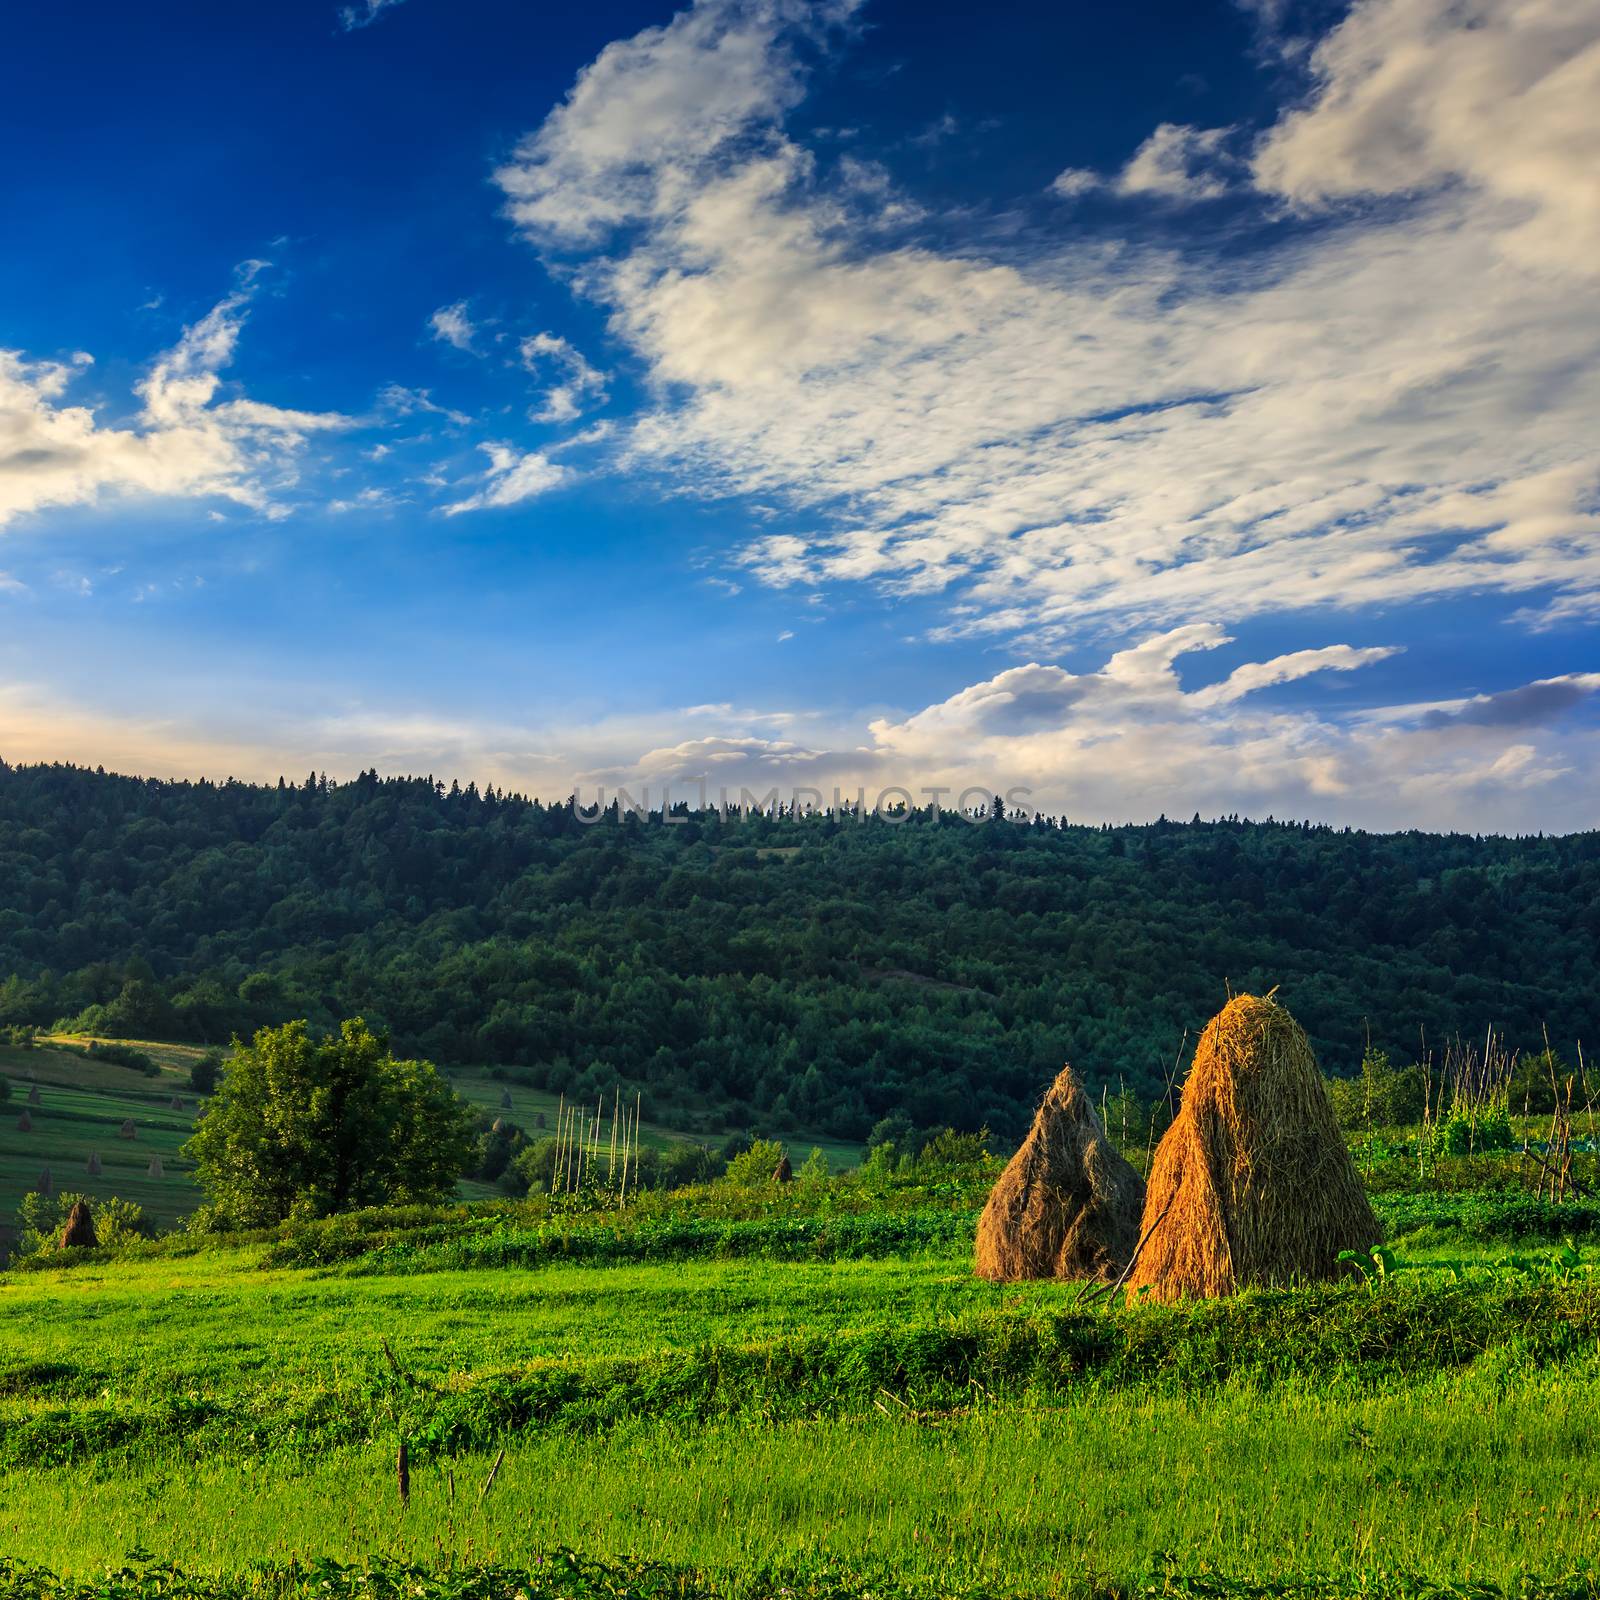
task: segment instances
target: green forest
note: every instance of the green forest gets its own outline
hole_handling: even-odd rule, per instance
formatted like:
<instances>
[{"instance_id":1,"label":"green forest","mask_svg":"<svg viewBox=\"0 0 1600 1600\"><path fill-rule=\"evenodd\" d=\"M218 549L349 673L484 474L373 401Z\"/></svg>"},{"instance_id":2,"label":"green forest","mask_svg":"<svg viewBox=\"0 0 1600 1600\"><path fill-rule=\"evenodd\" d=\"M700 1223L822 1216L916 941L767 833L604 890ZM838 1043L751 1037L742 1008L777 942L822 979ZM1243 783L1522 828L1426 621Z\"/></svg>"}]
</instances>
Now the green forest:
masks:
<instances>
[{"instance_id":1,"label":"green forest","mask_svg":"<svg viewBox=\"0 0 1600 1600\"><path fill-rule=\"evenodd\" d=\"M1228 819L1111 827L997 817L979 824L929 810L885 818L611 814L586 825L566 806L418 777L246 785L144 780L64 765L0 766L0 1025L215 1043L296 1017L322 1029L359 1014L404 1052L448 1064L492 1063L535 1087L589 1098L626 1084L655 1118L862 1138L885 1116L1016 1136L1060 1063L1072 1060L1093 1086L1161 1096L1184 1044L1234 989L1281 989L1330 1072L1354 1072L1369 1041L1397 1061L1494 1026L1512 1047L1572 1049L1596 1034L1600 931L1600 834L1517 838L1364 833L1292 822Z\"/></svg>"}]
</instances>

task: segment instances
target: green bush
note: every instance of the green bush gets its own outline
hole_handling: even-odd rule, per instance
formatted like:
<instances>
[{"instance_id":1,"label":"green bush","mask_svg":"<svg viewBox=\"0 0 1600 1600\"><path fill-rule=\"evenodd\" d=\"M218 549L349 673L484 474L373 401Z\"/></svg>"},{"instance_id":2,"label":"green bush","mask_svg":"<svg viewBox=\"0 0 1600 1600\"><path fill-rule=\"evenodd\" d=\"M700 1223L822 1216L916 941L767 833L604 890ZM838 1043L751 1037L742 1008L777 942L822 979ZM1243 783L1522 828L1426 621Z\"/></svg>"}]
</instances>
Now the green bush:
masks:
<instances>
[{"instance_id":1,"label":"green bush","mask_svg":"<svg viewBox=\"0 0 1600 1600\"><path fill-rule=\"evenodd\" d=\"M68 1191L46 1195L34 1192L24 1196L19 1206L19 1255L34 1256L55 1252L68 1213L79 1200L87 1201L100 1247L112 1249L149 1236L149 1231L141 1206L114 1196L101 1198Z\"/></svg>"},{"instance_id":2,"label":"green bush","mask_svg":"<svg viewBox=\"0 0 1600 1600\"><path fill-rule=\"evenodd\" d=\"M189 1077L189 1087L196 1095L209 1096L215 1092L217 1082L224 1066L224 1056L220 1049L213 1048L207 1050L191 1067Z\"/></svg>"},{"instance_id":3,"label":"green bush","mask_svg":"<svg viewBox=\"0 0 1600 1600\"><path fill-rule=\"evenodd\" d=\"M106 1061L138 1071L149 1077L159 1077L160 1068L153 1058L147 1053L127 1044L91 1040L86 1049L86 1053L98 1060Z\"/></svg>"},{"instance_id":4,"label":"green bush","mask_svg":"<svg viewBox=\"0 0 1600 1600\"><path fill-rule=\"evenodd\" d=\"M757 1138L745 1152L733 1157L728 1163L725 1174L726 1181L736 1187L749 1188L771 1183L775 1169L785 1156L784 1148L778 1141Z\"/></svg>"}]
</instances>

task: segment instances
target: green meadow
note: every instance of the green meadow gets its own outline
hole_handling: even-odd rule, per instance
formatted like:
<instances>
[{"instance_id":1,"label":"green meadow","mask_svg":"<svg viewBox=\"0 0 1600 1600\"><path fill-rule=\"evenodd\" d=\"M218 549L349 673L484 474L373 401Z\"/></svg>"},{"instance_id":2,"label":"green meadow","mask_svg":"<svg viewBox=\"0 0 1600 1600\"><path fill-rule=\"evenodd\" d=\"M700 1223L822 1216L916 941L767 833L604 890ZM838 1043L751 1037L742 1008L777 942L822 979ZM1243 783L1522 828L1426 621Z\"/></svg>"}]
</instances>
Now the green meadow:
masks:
<instances>
[{"instance_id":1,"label":"green meadow","mask_svg":"<svg viewBox=\"0 0 1600 1600\"><path fill-rule=\"evenodd\" d=\"M1379 1197L1394 1250L1388 1274L1171 1308L1087 1302L1073 1284L988 1285L972 1277L965 1241L988 1174L979 1171L737 1192L717 1183L616 1210L536 1201L359 1215L233 1239L186 1236L14 1268L0 1279L0 1546L57 1577L11 1569L8 1594L54 1592L53 1583L144 1592L170 1564L203 1593L307 1592L454 1592L591 1594L962 1594L1390 1592L1587 1593L1600 1551L1600 1461L1590 1446L1600 1401L1600 1280L1589 1260L1600 1218L1570 1206L1533 1238L1526 1201L1508 1190ZM652 1261L645 1247L670 1225L676 1258ZM1571 1248L1546 1237L1563 1222L1579 1232ZM396 1462L403 1441L410 1479L402 1500Z\"/></svg>"}]
</instances>

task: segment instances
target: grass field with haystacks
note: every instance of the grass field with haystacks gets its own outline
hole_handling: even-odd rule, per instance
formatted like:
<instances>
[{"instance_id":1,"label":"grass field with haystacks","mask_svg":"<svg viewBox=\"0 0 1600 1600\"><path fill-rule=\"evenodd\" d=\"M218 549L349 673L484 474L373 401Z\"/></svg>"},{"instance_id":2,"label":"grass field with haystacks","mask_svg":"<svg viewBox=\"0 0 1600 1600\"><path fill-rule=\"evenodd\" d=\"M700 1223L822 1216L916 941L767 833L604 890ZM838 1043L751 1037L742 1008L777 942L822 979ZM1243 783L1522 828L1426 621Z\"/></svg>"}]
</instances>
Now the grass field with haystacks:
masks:
<instances>
[{"instance_id":1,"label":"grass field with haystacks","mask_svg":"<svg viewBox=\"0 0 1600 1600\"><path fill-rule=\"evenodd\" d=\"M1073 1074L1064 1072L1010 1163L956 1139L828 1175L816 1160L788 1183L748 1161L715 1182L620 1195L601 1165L577 1191L361 1211L226 1234L176 1230L89 1250L39 1250L0 1275L0 1550L0 1595L563 1595L1594 1595L1600 1582L1600 1200L1592 1138L1568 1128L1560 1188L1551 1188L1549 1128L1526 1117L1459 1149L1435 1127L1341 1129L1288 1014L1236 1001L1200 1044L1174 1127L1118 1150ZM117 1097L109 1066L81 1056L80 1093ZM1292 1270L1297 1251L1326 1254L1348 1239L1344 1259L1309 1277ZM1168 1215L1183 1217L1182 1247L1143 1254ZM1209 1275L1198 1290L1162 1291L1182 1271Z\"/></svg>"}]
</instances>

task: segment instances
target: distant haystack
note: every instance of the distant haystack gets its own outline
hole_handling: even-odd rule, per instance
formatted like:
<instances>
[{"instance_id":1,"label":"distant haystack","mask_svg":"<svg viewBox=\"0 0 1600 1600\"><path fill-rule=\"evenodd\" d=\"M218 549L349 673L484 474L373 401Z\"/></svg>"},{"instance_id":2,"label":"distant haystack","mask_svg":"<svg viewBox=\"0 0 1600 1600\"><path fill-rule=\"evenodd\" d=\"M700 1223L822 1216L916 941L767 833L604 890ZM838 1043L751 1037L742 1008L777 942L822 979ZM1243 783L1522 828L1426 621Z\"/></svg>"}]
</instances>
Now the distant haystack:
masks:
<instances>
[{"instance_id":1,"label":"distant haystack","mask_svg":"<svg viewBox=\"0 0 1600 1600\"><path fill-rule=\"evenodd\" d=\"M1382 1235L1340 1132L1306 1034L1284 1008L1267 999L1240 994L1208 1025L1197 1047L1177 1118L1160 1142L1154 1157L1144 1215L1145 1243L1128 1285L1130 1294L1146 1287L1152 1300L1225 1295L1244 1287L1334 1278L1341 1250L1369 1248Z\"/></svg>"},{"instance_id":2,"label":"distant haystack","mask_svg":"<svg viewBox=\"0 0 1600 1600\"><path fill-rule=\"evenodd\" d=\"M1071 1067L1064 1067L1046 1094L1026 1139L997 1180L978 1224L975 1268L979 1276L995 1282L1048 1278L1114 1280L1126 1266L1136 1246L1144 1189L1142 1179L1108 1140L1080 1080Z\"/></svg>"},{"instance_id":3,"label":"distant haystack","mask_svg":"<svg viewBox=\"0 0 1600 1600\"><path fill-rule=\"evenodd\" d=\"M59 1240L59 1248L97 1248L99 1243L88 1204L80 1198L73 1205L67 1216L66 1223Z\"/></svg>"},{"instance_id":4,"label":"distant haystack","mask_svg":"<svg viewBox=\"0 0 1600 1600\"><path fill-rule=\"evenodd\" d=\"M42 1099L40 1090L36 1085L29 1090L27 1098L27 1104L29 1107L38 1108L42 1105Z\"/></svg>"},{"instance_id":5,"label":"distant haystack","mask_svg":"<svg viewBox=\"0 0 1600 1600\"><path fill-rule=\"evenodd\" d=\"M91 1176L100 1176L102 1172L102 1163L98 1152L91 1152L86 1163L86 1173Z\"/></svg>"},{"instance_id":6,"label":"distant haystack","mask_svg":"<svg viewBox=\"0 0 1600 1600\"><path fill-rule=\"evenodd\" d=\"M49 1195L53 1193L53 1176L51 1170L47 1165L41 1172L36 1184L36 1192L41 1195Z\"/></svg>"},{"instance_id":7,"label":"distant haystack","mask_svg":"<svg viewBox=\"0 0 1600 1600\"><path fill-rule=\"evenodd\" d=\"M24 1109L17 1119L17 1130L22 1133L31 1133L33 1129L33 1122L28 1110Z\"/></svg>"},{"instance_id":8,"label":"distant haystack","mask_svg":"<svg viewBox=\"0 0 1600 1600\"><path fill-rule=\"evenodd\" d=\"M180 1111L184 1109L184 1101L181 1096L175 1095L171 1098L170 1105L170 1109Z\"/></svg>"},{"instance_id":9,"label":"distant haystack","mask_svg":"<svg viewBox=\"0 0 1600 1600\"><path fill-rule=\"evenodd\" d=\"M774 1170L773 1181L778 1184L787 1184L793 1181L794 1174L790 1157L785 1153L780 1158Z\"/></svg>"},{"instance_id":10,"label":"distant haystack","mask_svg":"<svg viewBox=\"0 0 1600 1600\"><path fill-rule=\"evenodd\" d=\"M122 1124L119 1130L118 1137L125 1140L133 1140L137 1137L135 1121L131 1118L127 1118Z\"/></svg>"},{"instance_id":11,"label":"distant haystack","mask_svg":"<svg viewBox=\"0 0 1600 1600\"><path fill-rule=\"evenodd\" d=\"M158 1154L151 1158L148 1168L148 1176L155 1178L160 1178L164 1176L164 1170L162 1160Z\"/></svg>"},{"instance_id":12,"label":"distant haystack","mask_svg":"<svg viewBox=\"0 0 1600 1600\"><path fill-rule=\"evenodd\" d=\"M500 1108L503 1110L514 1110L514 1105L513 1098L509 1089L503 1089L500 1096Z\"/></svg>"}]
</instances>

